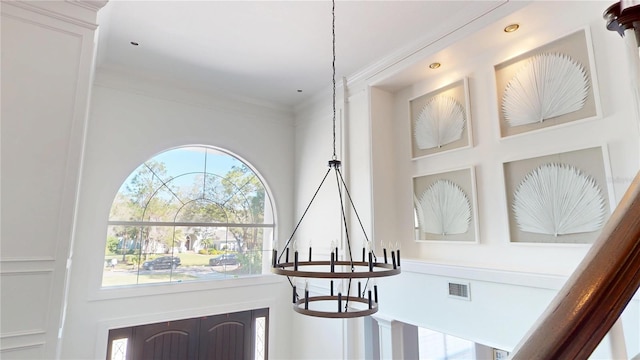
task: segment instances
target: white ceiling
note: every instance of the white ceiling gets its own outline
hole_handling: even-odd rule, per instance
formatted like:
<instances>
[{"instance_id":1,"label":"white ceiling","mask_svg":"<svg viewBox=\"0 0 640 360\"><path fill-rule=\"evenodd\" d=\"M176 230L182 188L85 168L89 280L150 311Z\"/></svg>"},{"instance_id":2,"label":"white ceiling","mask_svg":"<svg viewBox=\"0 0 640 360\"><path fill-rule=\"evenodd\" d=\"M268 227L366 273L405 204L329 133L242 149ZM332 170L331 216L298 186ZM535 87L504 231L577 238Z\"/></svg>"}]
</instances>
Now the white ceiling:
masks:
<instances>
[{"instance_id":1,"label":"white ceiling","mask_svg":"<svg viewBox=\"0 0 640 360\"><path fill-rule=\"evenodd\" d=\"M226 94L230 96L289 108L330 87L332 54L331 1L125 1L111 0L99 13L98 68L162 81L180 87ZM401 58L457 29L506 1L341 1L336 2L336 76L349 78L364 70L382 66L390 61L390 55ZM133 40L140 46L130 45Z\"/></svg>"}]
</instances>

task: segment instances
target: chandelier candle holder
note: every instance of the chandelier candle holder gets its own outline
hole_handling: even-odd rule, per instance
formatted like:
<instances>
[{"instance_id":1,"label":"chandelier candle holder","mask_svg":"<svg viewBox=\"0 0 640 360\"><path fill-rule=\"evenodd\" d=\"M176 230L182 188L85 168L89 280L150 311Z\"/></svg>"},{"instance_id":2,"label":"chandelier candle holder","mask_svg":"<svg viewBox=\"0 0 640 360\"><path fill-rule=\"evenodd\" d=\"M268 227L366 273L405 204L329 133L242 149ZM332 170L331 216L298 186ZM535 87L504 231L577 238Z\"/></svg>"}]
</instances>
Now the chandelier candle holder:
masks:
<instances>
[{"instance_id":1,"label":"chandelier candle holder","mask_svg":"<svg viewBox=\"0 0 640 360\"><path fill-rule=\"evenodd\" d=\"M374 252L363 250L363 261L343 260L337 260L337 249L332 249L329 260L313 260L311 255L308 261L300 261L298 251L294 251L294 262L285 261L279 263L277 250L273 249L273 267L272 272L279 275L287 276L292 286L292 301L294 311L304 315L329 318L349 318L365 316L376 313L378 309L378 287L374 279L394 275L400 274L399 258L399 250L391 251L391 261L378 262ZM309 296L309 283L305 280L304 297L298 294L295 278L329 279L329 295ZM357 280L357 292L355 296L349 295L353 280ZM347 293L343 295L341 285L336 288L335 283L341 284L343 279L347 283ZM310 303L321 303L326 303L319 309L310 308ZM334 303L333 307L325 304Z\"/></svg>"},{"instance_id":2,"label":"chandelier candle holder","mask_svg":"<svg viewBox=\"0 0 640 360\"><path fill-rule=\"evenodd\" d=\"M329 168L286 244L283 252L279 254L277 249L272 249L272 272L287 277L293 289L292 297L293 309L300 314L318 317L331 318L352 318L370 315L378 312L378 288L374 279L400 274L400 249L390 250L391 256L390 261L387 255L387 248L383 248L383 261L379 261L374 251L368 246L362 248L362 261L354 260L346 217L345 201L340 185L343 186L346 197L354 212L364 235L366 246L370 243L341 173L339 160L333 159L328 162ZM348 259L340 260L338 248L334 241L330 246L331 252L328 260L314 260L312 246L308 251L308 261L301 260L294 236L319 191L324 184L331 170L334 170L338 187L337 191L340 199L340 208L347 248L343 256ZM295 278L322 279L329 279L329 295L309 296L309 280L305 281L304 297L299 296L295 282ZM358 280L356 296L351 295L352 283L354 279ZM347 291L343 296L342 287L342 281L346 281ZM290 253L293 249L293 261L290 261ZM338 282L338 290L333 286ZM310 303L320 305L310 307Z\"/></svg>"}]
</instances>

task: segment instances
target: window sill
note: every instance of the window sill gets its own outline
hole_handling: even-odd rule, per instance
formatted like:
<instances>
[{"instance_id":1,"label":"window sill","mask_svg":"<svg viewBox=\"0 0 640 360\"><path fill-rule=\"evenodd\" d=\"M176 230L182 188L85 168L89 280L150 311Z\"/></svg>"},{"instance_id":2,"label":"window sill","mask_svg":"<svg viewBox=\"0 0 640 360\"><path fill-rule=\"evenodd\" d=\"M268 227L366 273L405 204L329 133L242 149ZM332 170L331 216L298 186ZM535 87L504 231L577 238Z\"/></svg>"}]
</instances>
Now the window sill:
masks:
<instances>
[{"instance_id":1,"label":"window sill","mask_svg":"<svg viewBox=\"0 0 640 360\"><path fill-rule=\"evenodd\" d=\"M179 293L218 290L239 287L246 287L267 285L280 283L284 280L281 277L270 274L252 276L217 280L204 280L198 281L178 282L151 284L129 285L97 288L89 294L89 301L99 301L116 299L140 297Z\"/></svg>"}]
</instances>

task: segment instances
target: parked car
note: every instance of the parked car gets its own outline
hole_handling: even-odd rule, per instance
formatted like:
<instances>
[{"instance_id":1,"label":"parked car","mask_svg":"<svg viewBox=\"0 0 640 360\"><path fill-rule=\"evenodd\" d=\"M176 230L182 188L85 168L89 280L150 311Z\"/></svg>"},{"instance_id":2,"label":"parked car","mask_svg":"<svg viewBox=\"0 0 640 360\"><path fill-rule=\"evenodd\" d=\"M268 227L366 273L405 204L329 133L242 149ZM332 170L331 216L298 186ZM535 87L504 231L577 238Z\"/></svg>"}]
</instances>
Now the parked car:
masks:
<instances>
[{"instance_id":1,"label":"parked car","mask_svg":"<svg viewBox=\"0 0 640 360\"><path fill-rule=\"evenodd\" d=\"M146 270L165 269L170 269L168 268L174 269L178 267L181 263L180 259L179 257L165 256L161 257L148 261L146 261L142 264L142 268Z\"/></svg>"},{"instance_id":2,"label":"parked car","mask_svg":"<svg viewBox=\"0 0 640 360\"><path fill-rule=\"evenodd\" d=\"M208 261L210 266L221 265L234 265L238 263L238 259L236 254L223 254L212 258Z\"/></svg>"}]
</instances>

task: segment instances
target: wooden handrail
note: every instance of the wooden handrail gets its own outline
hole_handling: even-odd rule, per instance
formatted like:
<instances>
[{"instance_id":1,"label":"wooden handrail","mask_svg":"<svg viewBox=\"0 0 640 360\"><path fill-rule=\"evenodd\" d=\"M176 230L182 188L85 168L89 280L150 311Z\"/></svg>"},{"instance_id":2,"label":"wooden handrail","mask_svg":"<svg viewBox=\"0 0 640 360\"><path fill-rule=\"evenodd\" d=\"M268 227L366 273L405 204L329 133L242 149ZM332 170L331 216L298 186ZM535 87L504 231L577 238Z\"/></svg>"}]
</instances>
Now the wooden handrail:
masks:
<instances>
[{"instance_id":1,"label":"wooden handrail","mask_svg":"<svg viewBox=\"0 0 640 360\"><path fill-rule=\"evenodd\" d=\"M512 352L511 359L531 360L536 359L587 359L598 345L616 321L640 285L640 171L612 215L603 228L600 235L572 275L528 333Z\"/></svg>"}]
</instances>

